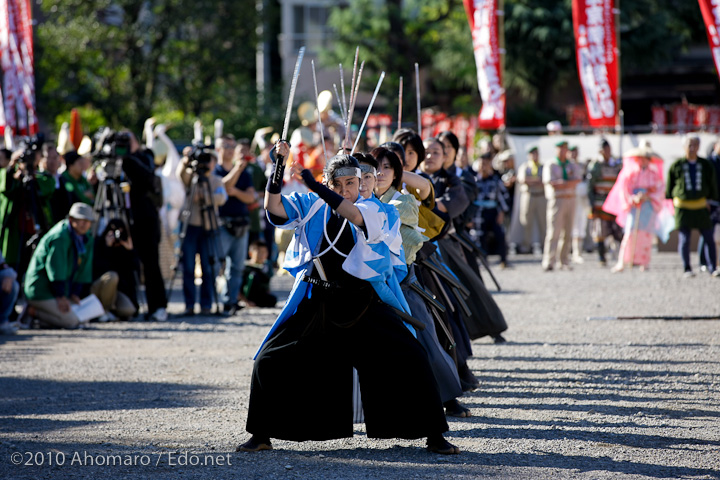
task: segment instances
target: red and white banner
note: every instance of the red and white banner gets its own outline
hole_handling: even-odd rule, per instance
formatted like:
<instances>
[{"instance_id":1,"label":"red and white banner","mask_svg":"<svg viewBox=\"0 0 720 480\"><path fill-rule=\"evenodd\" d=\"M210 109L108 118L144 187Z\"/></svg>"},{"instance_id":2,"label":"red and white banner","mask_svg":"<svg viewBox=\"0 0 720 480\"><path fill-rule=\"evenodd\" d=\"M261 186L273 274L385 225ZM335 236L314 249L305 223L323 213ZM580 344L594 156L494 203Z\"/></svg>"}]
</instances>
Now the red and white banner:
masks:
<instances>
[{"instance_id":1,"label":"red and white banner","mask_svg":"<svg viewBox=\"0 0 720 480\"><path fill-rule=\"evenodd\" d=\"M715 63L716 69L720 74L720 1L716 0L698 0L700 8L705 24L710 47Z\"/></svg>"},{"instance_id":2,"label":"red and white banner","mask_svg":"<svg viewBox=\"0 0 720 480\"><path fill-rule=\"evenodd\" d=\"M578 71L580 82L582 86L590 124L593 128L612 127L616 126L617 107L618 71L619 67L616 40L616 29L614 20L615 0L572 0L572 7Z\"/></svg>"},{"instance_id":3,"label":"red and white banner","mask_svg":"<svg viewBox=\"0 0 720 480\"><path fill-rule=\"evenodd\" d=\"M0 132L4 133L7 126L14 132L23 135L31 135L38 132L37 118L35 112L34 57L34 49L32 35L32 25L31 10L29 0L0 0L0 64L2 65L4 90L0 115Z\"/></svg>"},{"instance_id":4,"label":"red and white banner","mask_svg":"<svg viewBox=\"0 0 720 480\"><path fill-rule=\"evenodd\" d=\"M667 126L667 113L665 107L659 106L653 106L651 109L652 120L653 130L664 134Z\"/></svg>"},{"instance_id":5,"label":"red and white banner","mask_svg":"<svg viewBox=\"0 0 720 480\"><path fill-rule=\"evenodd\" d=\"M479 129L497 129L505 125L505 92L503 85L498 29L498 17L503 13L498 10L498 0L463 0L472 35L474 53L476 64L479 90L483 104L478 117Z\"/></svg>"}]
</instances>

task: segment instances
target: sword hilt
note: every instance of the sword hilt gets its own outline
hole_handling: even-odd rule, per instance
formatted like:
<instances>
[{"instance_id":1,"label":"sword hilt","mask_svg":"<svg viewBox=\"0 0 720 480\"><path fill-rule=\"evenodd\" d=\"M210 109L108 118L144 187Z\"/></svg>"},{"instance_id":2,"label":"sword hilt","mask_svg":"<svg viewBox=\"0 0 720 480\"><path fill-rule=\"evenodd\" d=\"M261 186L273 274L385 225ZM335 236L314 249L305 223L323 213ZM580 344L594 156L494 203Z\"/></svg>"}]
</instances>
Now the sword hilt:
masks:
<instances>
[{"instance_id":1,"label":"sword hilt","mask_svg":"<svg viewBox=\"0 0 720 480\"><path fill-rule=\"evenodd\" d=\"M285 160L283 156L278 154L276 157L275 167L273 172L272 181L273 185L277 186L281 186L283 179L285 167Z\"/></svg>"}]
</instances>

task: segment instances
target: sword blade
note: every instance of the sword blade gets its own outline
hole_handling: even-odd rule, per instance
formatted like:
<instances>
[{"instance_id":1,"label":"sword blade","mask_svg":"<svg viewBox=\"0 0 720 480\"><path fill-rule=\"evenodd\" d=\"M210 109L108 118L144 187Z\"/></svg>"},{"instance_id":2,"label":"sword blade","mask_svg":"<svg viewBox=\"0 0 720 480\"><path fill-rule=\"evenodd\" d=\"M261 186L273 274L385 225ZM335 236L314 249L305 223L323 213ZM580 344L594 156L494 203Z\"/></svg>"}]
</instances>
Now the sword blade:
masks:
<instances>
[{"instance_id":1,"label":"sword blade","mask_svg":"<svg viewBox=\"0 0 720 480\"><path fill-rule=\"evenodd\" d=\"M373 95L370 102L357 136L350 154L353 154L357 146L362 133L372 109L375 100L377 96L382 83L386 72L382 71L379 80Z\"/></svg>"},{"instance_id":2,"label":"sword blade","mask_svg":"<svg viewBox=\"0 0 720 480\"><path fill-rule=\"evenodd\" d=\"M353 106L354 105L353 98L355 87L359 53L359 46L357 46L355 56L353 67L353 71L351 84L350 89L350 102L349 109L350 110L346 109L347 118L346 123L346 129L344 142L341 146L342 149L345 149L348 143L349 139L350 129L352 120Z\"/></svg>"},{"instance_id":3,"label":"sword blade","mask_svg":"<svg viewBox=\"0 0 720 480\"><path fill-rule=\"evenodd\" d=\"M400 80L399 86L398 105L398 121L397 126L398 130L401 128L402 120L403 95L403 78L401 75Z\"/></svg>"},{"instance_id":4,"label":"sword blade","mask_svg":"<svg viewBox=\"0 0 720 480\"><path fill-rule=\"evenodd\" d=\"M415 63L416 90L417 117L418 129L418 135L422 136L421 113L420 91L419 68L418 63Z\"/></svg>"},{"instance_id":5,"label":"sword blade","mask_svg":"<svg viewBox=\"0 0 720 480\"><path fill-rule=\"evenodd\" d=\"M343 119L343 125L345 125L345 114L342 103L341 98L338 93L337 85L333 83L333 87L335 94L335 98L339 99L338 100L338 106L340 111L340 115Z\"/></svg>"},{"instance_id":6,"label":"sword blade","mask_svg":"<svg viewBox=\"0 0 720 480\"><path fill-rule=\"evenodd\" d=\"M314 88L316 101L317 117L317 123L319 130L321 139L321 143L325 162L327 161L327 154L325 146L323 127L320 110L318 89L316 75L314 60L311 60L311 64L313 77Z\"/></svg>"},{"instance_id":7,"label":"sword blade","mask_svg":"<svg viewBox=\"0 0 720 480\"><path fill-rule=\"evenodd\" d=\"M343 117L346 117L347 113L347 102L345 90L344 78L344 74L342 66L342 64L339 64L340 77L342 96L342 105ZM338 97L338 103L340 103L340 97Z\"/></svg>"},{"instance_id":8,"label":"sword blade","mask_svg":"<svg viewBox=\"0 0 720 480\"><path fill-rule=\"evenodd\" d=\"M286 141L288 132L289 124L298 78L299 77L301 64L305 53L305 48L304 46L299 49L290 89L288 102L282 133L281 140Z\"/></svg>"}]
</instances>

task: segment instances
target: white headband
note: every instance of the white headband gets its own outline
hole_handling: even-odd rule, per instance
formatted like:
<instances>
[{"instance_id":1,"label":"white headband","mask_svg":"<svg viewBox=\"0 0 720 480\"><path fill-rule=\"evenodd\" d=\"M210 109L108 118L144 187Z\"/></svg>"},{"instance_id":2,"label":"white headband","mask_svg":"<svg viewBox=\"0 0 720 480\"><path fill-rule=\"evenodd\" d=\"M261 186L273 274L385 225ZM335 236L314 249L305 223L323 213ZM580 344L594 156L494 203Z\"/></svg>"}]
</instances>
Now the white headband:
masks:
<instances>
[{"instance_id":1,"label":"white headband","mask_svg":"<svg viewBox=\"0 0 720 480\"><path fill-rule=\"evenodd\" d=\"M342 167L337 169L333 172L332 177L334 179L338 177L347 176L352 176L356 177L361 178L361 172L360 168L354 167Z\"/></svg>"},{"instance_id":2,"label":"white headband","mask_svg":"<svg viewBox=\"0 0 720 480\"><path fill-rule=\"evenodd\" d=\"M361 172L366 173L371 173L375 176L377 175L376 170L372 165L364 164L360 164L359 169L360 167Z\"/></svg>"}]
</instances>

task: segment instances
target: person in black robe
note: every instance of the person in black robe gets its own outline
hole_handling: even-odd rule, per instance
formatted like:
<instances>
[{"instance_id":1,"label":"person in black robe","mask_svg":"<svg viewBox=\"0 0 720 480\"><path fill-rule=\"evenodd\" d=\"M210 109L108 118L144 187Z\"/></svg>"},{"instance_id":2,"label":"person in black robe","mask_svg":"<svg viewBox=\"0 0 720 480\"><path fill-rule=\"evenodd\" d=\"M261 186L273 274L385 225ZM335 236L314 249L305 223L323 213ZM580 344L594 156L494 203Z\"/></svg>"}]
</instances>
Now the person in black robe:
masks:
<instances>
[{"instance_id":1,"label":"person in black robe","mask_svg":"<svg viewBox=\"0 0 720 480\"><path fill-rule=\"evenodd\" d=\"M306 291L294 312L270 334L257 356L254 365L246 430L253 436L238 447L237 451L255 451L272 449L271 437L296 441L333 439L353 436L352 367L358 371L367 433L370 438L427 438L427 448L434 453L455 454L460 450L445 440L443 434L448 428L437 386L423 348L390 305L383 303L371 283L351 275L343 269L343 264L356 243L349 222L357 227L357 236L367 234L362 213L355 204L359 193L359 165L350 155L339 155L327 162L324 172L328 186L316 182L309 171L296 164L292 167L295 174L332 209L325 221L325 231L318 245L307 245L320 262L306 261L315 268L300 270L294 291ZM272 175L268 183L265 205L269 220L277 225L284 225L290 216L280 193L280 186L273 183ZM388 398L404 404L403 416L388 406ZM289 144L282 142L276 146L279 158L287 158ZM282 161L278 161L274 168L282 168ZM327 210L321 206L318 216Z\"/></svg>"}]
</instances>

